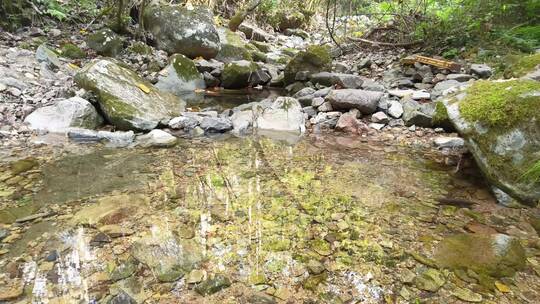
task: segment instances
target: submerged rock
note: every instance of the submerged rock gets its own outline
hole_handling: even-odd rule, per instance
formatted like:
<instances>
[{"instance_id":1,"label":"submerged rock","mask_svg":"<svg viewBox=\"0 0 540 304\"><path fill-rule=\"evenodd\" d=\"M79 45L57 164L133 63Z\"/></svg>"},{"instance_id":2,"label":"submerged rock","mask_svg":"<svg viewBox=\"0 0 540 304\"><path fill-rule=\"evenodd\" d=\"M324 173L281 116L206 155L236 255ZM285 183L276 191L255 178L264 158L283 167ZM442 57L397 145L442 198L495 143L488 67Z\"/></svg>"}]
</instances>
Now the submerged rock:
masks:
<instances>
[{"instance_id":1,"label":"submerged rock","mask_svg":"<svg viewBox=\"0 0 540 304\"><path fill-rule=\"evenodd\" d=\"M179 115L184 108L185 103L175 96L158 90L151 84L139 76L133 71L123 67L111 60L105 59L95 59L80 70L75 77L75 81L79 86L96 94L102 111L110 123L122 130L130 129L141 130L152 130L161 122Z\"/></svg>"},{"instance_id":2,"label":"submerged rock","mask_svg":"<svg viewBox=\"0 0 540 304\"><path fill-rule=\"evenodd\" d=\"M257 128L263 130L282 131L286 131L298 133L304 133L305 129L305 119L301 104L296 99L289 97L279 97L273 102L272 106L263 110L257 117L255 124Z\"/></svg>"},{"instance_id":3,"label":"submerged rock","mask_svg":"<svg viewBox=\"0 0 540 304\"><path fill-rule=\"evenodd\" d=\"M64 132L73 127L93 129L100 125L103 121L92 104L86 100L79 97L73 97L69 99L62 100L53 105L39 108L25 118L25 122L29 125L31 129L44 130L50 132Z\"/></svg>"},{"instance_id":4,"label":"submerged rock","mask_svg":"<svg viewBox=\"0 0 540 304\"><path fill-rule=\"evenodd\" d=\"M132 216L136 215L138 210L145 206L149 203L149 199L141 195L116 195L102 198L96 203L83 208L73 216L72 220L74 224L81 225L97 226L104 225L118 224Z\"/></svg>"},{"instance_id":5,"label":"submerged rock","mask_svg":"<svg viewBox=\"0 0 540 304\"><path fill-rule=\"evenodd\" d=\"M116 33L109 29L105 28L92 34L88 36L87 41L88 46L92 49L96 51L100 55L110 57L116 57L122 51L124 42Z\"/></svg>"},{"instance_id":6,"label":"submerged rock","mask_svg":"<svg viewBox=\"0 0 540 304\"><path fill-rule=\"evenodd\" d=\"M383 96L382 92L369 91L350 89L345 89L343 90L333 90L326 96L325 100L331 103L333 109L339 110L343 110L358 109L363 114L371 114L375 112L380 101Z\"/></svg>"},{"instance_id":7,"label":"submerged rock","mask_svg":"<svg viewBox=\"0 0 540 304\"><path fill-rule=\"evenodd\" d=\"M191 58L195 58L200 56L206 59L214 58L218 53L220 49L220 39L216 28L214 24L212 14L208 8L204 7L194 7L175 5L164 5L150 5L145 11L143 16L145 27L153 36L156 42L158 48L166 51L170 54L179 53Z\"/></svg>"},{"instance_id":8,"label":"submerged rock","mask_svg":"<svg viewBox=\"0 0 540 304\"><path fill-rule=\"evenodd\" d=\"M150 268L154 273L159 281L164 282L173 282L187 274L192 270L197 268L199 264L203 261L202 248L193 240L176 238L172 234L165 232L157 232L150 236L141 239L133 243L131 251L133 257Z\"/></svg>"},{"instance_id":9,"label":"submerged rock","mask_svg":"<svg viewBox=\"0 0 540 304\"><path fill-rule=\"evenodd\" d=\"M438 270L430 268L425 271L416 277L414 281L416 287L419 289L432 292L435 292L441 288L445 284L446 280L442 274Z\"/></svg>"},{"instance_id":10,"label":"submerged rock","mask_svg":"<svg viewBox=\"0 0 540 304\"><path fill-rule=\"evenodd\" d=\"M296 75L300 72L307 72L309 75L330 70L331 68L331 57L328 48L324 46L310 46L305 50L298 53L293 58L287 65L284 72L284 81L286 85L293 83L296 79Z\"/></svg>"},{"instance_id":11,"label":"submerged rock","mask_svg":"<svg viewBox=\"0 0 540 304\"><path fill-rule=\"evenodd\" d=\"M509 236L502 234L485 235L473 234L458 234L443 239L436 250L434 257L435 262L442 267L453 269L470 269L479 274L487 275L498 278L514 275L516 271L524 269L526 261L525 251L518 240Z\"/></svg>"},{"instance_id":12,"label":"submerged rock","mask_svg":"<svg viewBox=\"0 0 540 304\"><path fill-rule=\"evenodd\" d=\"M538 165L540 146L540 116L536 110L540 105L540 83L529 80L514 80L501 82L479 81L455 96L449 97L442 101L446 107L448 116L455 128L465 140L468 147L489 182L520 202L535 206L540 199L540 185Z\"/></svg>"},{"instance_id":13,"label":"submerged rock","mask_svg":"<svg viewBox=\"0 0 540 304\"><path fill-rule=\"evenodd\" d=\"M161 91L168 92L178 95L188 92L206 88L205 82L202 76L197 69L194 62L190 59L180 54L175 54L169 58L169 63L159 74L158 81L155 86Z\"/></svg>"},{"instance_id":14,"label":"submerged rock","mask_svg":"<svg viewBox=\"0 0 540 304\"><path fill-rule=\"evenodd\" d=\"M220 274L216 274L213 278L210 278L202 282L196 286L195 287L195 291L200 294L204 296L210 295L215 293L230 286L231 285L231 281L225 276Z\"/></svg>"}]
</instances>

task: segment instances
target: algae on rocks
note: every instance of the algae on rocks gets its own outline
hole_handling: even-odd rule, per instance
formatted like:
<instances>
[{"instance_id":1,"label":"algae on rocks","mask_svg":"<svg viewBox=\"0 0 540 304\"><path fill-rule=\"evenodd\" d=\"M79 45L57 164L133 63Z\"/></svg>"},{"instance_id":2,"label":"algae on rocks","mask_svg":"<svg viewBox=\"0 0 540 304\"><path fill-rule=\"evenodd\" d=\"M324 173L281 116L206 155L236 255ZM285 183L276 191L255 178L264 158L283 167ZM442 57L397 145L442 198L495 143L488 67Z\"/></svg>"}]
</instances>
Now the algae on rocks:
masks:
<instances>
[{"instance_id":1,"label":"algae on rocks","mask_svg":"<svg viewBox=\"0 0 540 304\"><path fill-rule=\"evenodd\" d=\"M197 69L194 62L192 60L181 54L175 54L169 58L169 63L159 74L158 82L155 85L159 90L172 93L176 95L180 95L200 89L205 89L206 87L204 80L202 76Z\"/></svg>"},{"instance_id":2,"label":"algae on rocks","mask_svg":"<svg viewBox=\"0 0 540 304\"><path fill-rule=\"evenodd\" d=\"M195 58L200 56L209 59L214 58L218 53L220 49L220 39L214 23L211 11L207 8L202 6L194 7L175 5L159 5L155 4L148 7L144 12L143 18L146 29L152 34L155 40L157 48L165 51L171 54L179 53L191 58Z\"/></svg>"},{"instance_id":3,"label":"algae on rocks","mask_svg":"<svg viewBox=\"0 0 540 304\"><path fill-rule=\"evenodd\" d=\"M96 51L100 55L110 57L115 57L122 51L124 42L123 39L110 29L105 28L92 34L88 36L87 41L88 46L92 49Z\"/></svg>"},{"instance_id":4,"label":"algae on rocks","mask_svg":"<svg viewBox=\"0 0 540 304\"><path fill-rule=\"evenodd\" d=\"M470 234L463 233L451 236L442 240L435 252L434 259L439 266L452 269L470 269L481 275L488 275L496 278L513 276L516 271L525 269L526 258L525 251L518 240L507 235L501 234L488 235Z\"/></svg>"},{"instance_id":5,"label":"algae on rocks","mask_svg":"<svg viewBox=\"0 0 540 304\"><path fill-rule=\"evenodd\" d=\"M297 72L307 72L309 75L325 71L331 71L331 61L332 61L330 53L326 46L311 45L305 50L297 53L287 65L284 72L284 80L286 85L293 83L296 79Z\"/></svg>"},{"instance_id":6,"label":"algae on rocks","mask_svg":"<svg viewBox=\"0 0 540 304\"><path fill-rule=\"evenodd\" d=\"M157 127L159 123L163 123L179 115L184 109L185 103L177 97L169 93L159 91L150 83L139 76L135 72L124 67L109 59L95 59L80 70L75 77L75 82L81 87L92 92L97 95L101 109L110 123L122 130L151 130Z\"/></svg>"},{"instance_id":7,"label":"algae on rocks","mask_svg":"<svg viewBox=\"0 0 540 304\"><path fill-rule=\"evenodd\" d=\"M222 62L227 63L234 61L242 60L246 60L251 61L253 58L247 46L247 43L240 37L238 33L233 32L226 28L219 28L218 31L221 44L221 48L218 53L216 59Z\"/></svg>"},{"instance_id":8,"label":"algae on rocks","mask_svg":"<svg viewBox=\"0 0 540 304\"><path fill-rule=\"evenodd\" d=\"M239 89L260 84L255 82L256 79L255 74L258 73L263 73L259 67L256 63L250 61L244 60L236 61L226 64L222 73L222 86L227 89Z\"/></svg>"},{"instance_id":9,"label":"algae on rocks","mask_svg":"<svg viewBox=\"0 0 540 304\"><path fill-rule=\"evenodd\" d=\"M456 129L465 140L477 163L490 183L520 202L530 205L536 205L540 199L540 181L527 178L526 172L540 160L540 115L537 110L540 105L540 83L532 80L513 80L511 81L478 81L464 91L442 101L446 106L449 118Z\"/></svg>"}]
</instances>

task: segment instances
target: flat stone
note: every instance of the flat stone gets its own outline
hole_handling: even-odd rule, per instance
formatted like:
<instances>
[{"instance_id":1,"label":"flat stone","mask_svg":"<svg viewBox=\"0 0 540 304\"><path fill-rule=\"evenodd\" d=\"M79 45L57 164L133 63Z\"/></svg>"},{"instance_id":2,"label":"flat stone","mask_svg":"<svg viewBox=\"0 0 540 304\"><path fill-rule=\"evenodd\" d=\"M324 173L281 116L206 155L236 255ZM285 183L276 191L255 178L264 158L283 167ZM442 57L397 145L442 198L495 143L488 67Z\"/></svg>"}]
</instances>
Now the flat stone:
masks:
<instances>
[{"instance_id":1,"label":"flat stone","mask_svg":"<svg viewBox=\"0 0 540 304\"><path fill-rule=\"evenodd\" d=\"M461 82L466 82L473 78L473 76L468 74L451 74L447 75L446 79L451 80L455 80Z\"/></svg>"},{"instance_id":2,"label":"flat stone","mask_svg":"<svg viewBox=\"0 0 540 304\"><path fill-rule=\"evenodd\" d=\"M411 96L413 100L426 100L431 99L431 95L429 92L419 91L414 91Z\"/></svg>"},{"instance_id":3,"label":"flat stone","mask_svg":"<svg viewBox=\"0 0 540 304\"><path fill-rule=\"evenodd\" d=\"M376 112L378 113L374 113L371 117L371 121L375 123L386 124L389 122L389 119L387 115L383 112Z\"/></svg>"},{"instance_id":4,"label":"flat stone","mask_svg":"<svg viewBox=\"0 0 540 304\"><path fill-rule=\"evenodd\" d=\"M104 226L100 226L99 231L106 234L112 238L116 238L120 237L127 236L134 234L134 232L132 229L118 225L106 225Z\"/></svg>"},{"instance_id":5,"label":"flat stone","mask_svg":"<svg viewBox=\"0 0 540 304\"><path fill-rule=\"evenodd\" d=\"M447 148L456 149L463 148L465 144L465 143L463 139L458 137L448 137L442 136L434 139L434 145L438 148Z\"/></svg>"},{"instance_id":6,"label":"flat stone","mask_svg":"<svg viewBox=\"0 0 540 304\"><path fill-rule=\"evenodd\" d=\"M444 285L446 281L443 275L438 271L434 269L430 268L425 271L416 277L414 282L416 287L419 289L432 292L436 292Z\"/></svg>"},{"instance_id":7,"label":"flat stone","mask_svg":"<svg viewBox=\"0 0 540 304\"><path fill-rule=\"evenodd\" d=\"M136 144L143 147L171 147L176 145L177 141L176 137L162 130L156 129L144 135L137 136L136 140Z\"/></svg>"},{"instance_id":8,"label":"flat stone","mask_svg":"<svg viewBox=\"0 0 540 304\"><path fill-rule=\"evenodd\" d=\"M387 111L388 111L388 114L392 117L398 119L403 115L403 108L402 104L398 101L394 100L389 100L390 106Z\"/></svg>"}]
</instances>

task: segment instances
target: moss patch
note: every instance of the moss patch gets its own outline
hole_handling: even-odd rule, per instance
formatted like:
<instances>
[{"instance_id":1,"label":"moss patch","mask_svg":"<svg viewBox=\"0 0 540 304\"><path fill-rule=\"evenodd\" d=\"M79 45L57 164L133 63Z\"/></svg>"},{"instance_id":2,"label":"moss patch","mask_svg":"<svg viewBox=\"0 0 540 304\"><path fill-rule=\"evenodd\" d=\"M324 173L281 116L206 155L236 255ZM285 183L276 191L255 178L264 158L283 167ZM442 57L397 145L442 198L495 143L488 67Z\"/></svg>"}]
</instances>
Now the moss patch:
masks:
<instances>
[{"instance_id":1,"label":"moss patch","mask_svg":"<svg viewBox=\"0 0 540 304\"><path fill-rule=\"evenodd\" d=\"M478 81L467 90L467 97L460 104L460 113L468 122L479 122L490 127L511 127L523 120L539 119L538 109L540 105L540 97L526 94L535 91L540 91L540 83L534 81L520 80L513 80L515 81L501 82Z\"/></svg>"},{"instance_id":2,"label":"moss patch","mask_svg":"<svg viewBox=\"0 0 540 304\"><path fill-rule=\"evenodd\" d=\"M540 53L535 54L527 56L512 56L507 58L509 66L505 69L504 74L505 78L521 77L527 74L535 69L540 63Z\"/></svg>"},{"instance_id":3,"label":"moss patch","mask_svg":"<svg viewBox=\"0 0 540 304\"><path fill-rule=\"evenodd\" d=\"M332 61L329 49L325 46L314 45L309 47L304 51L298 53L289 63L285 69L284 76L285 74L285 83L289 84L294 82L297 73L303 71L307 71L313 73L321 72L325 70L329 70Z\"/></svg>"},{"instance_id":4,"label":"moss patch","mask_svg":"<svg viewBox=\"0 0 540 304\"><path fill-rule=\"evenodd\" d=\"M446 108L442 102L436 102L435 114L434 115L432 119L433 119L434 126L435 125L439 125L448 121L449 119L448 113Z\"/></svg>"},{"instance_id":5,"label":"moss patch","mask_svg":"<svg viewBox=\"0 0 540 304\"><path fill-rule=\"evenodd\" d=\"M181 78L187 81L193 80L200 79L200 74L192 60L183 55L179 54L175 54L170 58L170 62L178 75Z\"/></svg>"},{"instance_id":6,"label":"moss patch","mask_svg":"<svg viewBox=\"0 0 540 304\"><path fill-rule=\"evenodd\" d=\"M67 43L61 46L61 55L64 57L72 59L81 59L86 57L86 53L81 49L77 46L71 43Z\"/></svg>"}]
</instances>

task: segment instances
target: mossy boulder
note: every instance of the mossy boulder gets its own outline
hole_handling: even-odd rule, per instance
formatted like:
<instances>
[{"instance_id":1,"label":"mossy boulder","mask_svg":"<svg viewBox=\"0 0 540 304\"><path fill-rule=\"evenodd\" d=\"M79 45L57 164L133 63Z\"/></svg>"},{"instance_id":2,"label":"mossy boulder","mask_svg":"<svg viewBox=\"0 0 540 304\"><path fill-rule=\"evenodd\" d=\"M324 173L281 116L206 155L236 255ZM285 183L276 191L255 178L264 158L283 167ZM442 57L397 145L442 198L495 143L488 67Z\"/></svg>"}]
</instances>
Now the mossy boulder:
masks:
<instances>
[{"instance_id":1,"label":"mossy boulder","mask_svg":"<svg viewBox=\"0 0 540 304\"><path fill-rule=\"evenodd\" d=\"M82 68L75 76L75 81L80 87L90 91L97 95L100 108L110 123L122 130L152 130L161 122L179 116L184 109L185 103L172 94L160 91L150 83L139 76L133 71L122 66L113 60L107 59L95 59Z\"/></svg>"},{"instance_id":2,"label":"mossy boulder","mask_svg":"<svg viewBox=\"0 0 540 304\"><path fill-rule=\"evenodd\" d=\"M529 205L536 205L540 199L540 180L537 178L540 174L532 174L531 170L540 159L540 115L538 111L540 104L540 82L529 80L513 80L511 81L479 81L455 95L442 100L447 109L448 116L455 128L465 140L477 163L490 183L516 200Z\"/></svg>"},{"instance_id":3,"label":"mossy boulder","mask_svg":"<svg viewBox=\"0 0 540 304\"><path fill-rule=\"evenodd\" d=\"M206 59L214 58L218 53L220 49L220 38L214 23L211 11L206 7L200 6L194 7L175 5L155 4L150 6L145 10L143 18L146 28L154 37L157 48L161 49L171 54L179 53L191 58L195 58L200 56Z\"/></svg>"},{"instance_id":4,"label":"mossy boulder","mask_svg":"<svg viewBox=\"0 0 540 304\"><path fill-rule=\"evenodd\" d=\"M310 74L313 74L325 71L331 71L331 56L328 48L324 46L319 46L313 45L295 55L291 61L287 65L284 72L284 80L286 85L293 83L295 80L297 73L306 71Z\"/></svg>"},{"instance_id":5,"label":"mossy boulder","mask_svg":"<svg viewBox=\"0 0 540 304\"><path fill-rule=\"evenodd\" d=\"M260 76L264 73L261 69L256 63L250 61L243 60L239 61L236 61L226 64L222 73L222 84L224 88L229 89L238 89L245 88L251 86L255 86L260 84L264 84L266 82L261 82Z\"/></svg>"},{"instance_id":6,"label":"mossy boulder","mask_svg":"<svg viewBox=\"0 0 540 304\"><path fill-rule=\"evenodd\" d=\"M540 52L535 54L526 56L509 56L507 60L508 62L508 68L505 69L504 74L505 78L521 77L525 76L529 73L534 71L540 64Z\"/></svg>"},{"instance_id":7,"label":"mossy boulder","mask_svg":"<svg viewBox=\"0 0 540 304\"><path fill-rule=\"evenodd\" d=\"M82 59L86 57L86 54L82 49L75 45L71 43L67 43L62 45L60 49L61 53L61 56L72 59Z\"/></svg>"},{"instance_id":8,"label":"mossy boulder","mask_svg":"<svg viewBox=\"0 0 540 304\"><path fill-rule=\"evenodd\" d=\"M128 51L132 53L143 55L149 55L153 53L152 47L142 42L138 41L137 41L133 43L128 47Z\"/></svg>"},{"instance_id":9,"label":"mossy boulder","mask_svg":"<svg viewBox=\"0 0 540 304\"><path fill-rule=\"evenodd\" d=\"M516 271L524 270L526 263L526 256L525 251L518 240L509 236L502 234L485 235L464 233L450 236L442 240L439 244L435 252L434 257L435 262L441 267L448 268L453 270L462 269L469 269L474 271L480 275L486 275L496 278L513 276Z\"/></svg>"},{"instance_id":10,"label":"mossy boulder","mask_svg":"<svg viewBox=\"0 0 540 304\"><path fill-rule=\"evenodd\" d=\"M96 51L100 55L108 57L116 57L122 51L124 43L123 39L113 31L107 28L95 32L87 37L87 43L90 48Z\"/></svg>"},{"instance_id":11,"label":"mossy boulder","mask_svg":"<svg viewBox=\"0 0 540 304\"><path fill-rule=\"evenodd\" d=\"M275 30L282 31L286 31L284 30L291 29L302 28L307 26L313 14L313 13L305 11L297 10L294 11L278 10L270 19L271 24Z\"/></svg>"},{"instance_id":12,"label":"mossy boulder","mask_svg":"<svg viewBox=\"0 0 540 304\"><path fill-rule=\"evenodd\" d=\"M158 82L155 86L162 91L172 93L176 95L181 95L194 90L206 88L205 82L202 76L197 69L193 61L185 56L180 54L175 54L169 58L169 63L159 74Z\"/></svg>"},{"instance_id":13,"label":"mossy boulder","mask_svg":"<svg viewBox=\"0 0 540 304\"><path fill-rule=\"evenodd\" d=\"M216 57L216 59L222 62L228 63L233 61L244 60L253 60L252 56L247 44L240 35L226 28L218 28L219 37L221 42L221 48L219 52Z\"/></svg>"}]
</instances>

